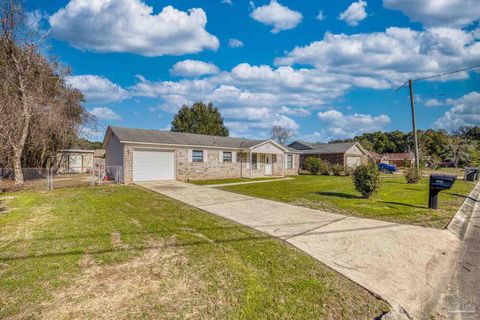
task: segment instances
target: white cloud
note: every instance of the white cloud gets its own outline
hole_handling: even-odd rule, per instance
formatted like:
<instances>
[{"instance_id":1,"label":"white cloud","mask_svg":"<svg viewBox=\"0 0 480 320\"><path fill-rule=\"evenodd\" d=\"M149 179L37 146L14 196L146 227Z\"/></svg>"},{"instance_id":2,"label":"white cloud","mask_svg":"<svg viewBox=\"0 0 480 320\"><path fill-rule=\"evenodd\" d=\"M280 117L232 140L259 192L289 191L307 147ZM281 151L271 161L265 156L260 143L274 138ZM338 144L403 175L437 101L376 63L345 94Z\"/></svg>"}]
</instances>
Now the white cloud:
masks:
<instances>
[{"instance_id":1,"label":"white cloud","mask_svg":"<svg viewBox=\"0 0 480 320\"><path fill-rule=\"evenodd\" d=\"M322 21L326 18L324 14L323 10L320 10L317 15L316 18L318 21Z\"/></svg>"},{"instance_id":2,"label":"white cloud","mask_svg":"<svg viewBox=\"0 0 480 320\"><path fill-rule=\"evenodd\" d=\"M478 0L383 0L383 4L385 8L402 11L406 15L413 21L419 22L428 27L442 26L447 27L459 27L466 26L480 19L480 4Z\"/></svg>"},{"instance_id":3,"label":"white cloud","mask_svg":"<svg viewBox=\"0 0 480 320\"><path fill-rule=\"evenodd\" d=\"M88 111L90 114L97 118L101 120L111 120L118 121L122 119L119 115L112 110L112 109L104 107L96 107L91 110Z\"/></svg>"},{"instance_id":4,"label":"white cloud","mask_svg":"<svg viewBox=\"0 0 480 320\"><path fill-rule=\"evenodd\" d=\"M81 91L85 96L88 102L100 102L104 103L120 101L129 98L129 93L118 85L103 77L95 75L81 75L77 76L70 76L66 78L67 83L73 87Z\"/></svg>"},{"instance_id":5,"label":"white cloud","mask_svg":"<svg viewBox=\"0 0 480 320\"><path fill-rule=\"evenodd\" d=\"M306 117L311 115L311 112L305 108L290 108L283 106L277 111L281 114L292 116L301 117Z\"/></svg>"},{"instance_id":6,"label":"white cloud","mask_svg":"<svg viewBox=\"0 0 480 320\"><path fill-rule=\"evenodd\" d=\"M453 107L444 114L441 118L437 119L433 125L434 128L441 129L439 128L454 130L461 126L480 126L480 92L473 91L458 99L447 99L446 104Z\"/></svg>"},{"instance_id":7,"label":"white cloud","mask_svg":"<svg viewBox=\"0 0 480 320\"><path fill-rule=\"evenodd\" d=\"M263 24L273 26L272 33L277 33L281 31L295 28L301 21L303 17L301 13L290 9L287 7L280 4L275 0L271 0L269 4L255 8L250 15L253 19Z\"/></svg>"},{"instance_id":8,"label":"white cloud","mask_svg":"<svg viewBox=\"0 0 480 320\"><path fill-rule=\"evenodd\" d=\"M366 132L370 132L384 129L391 121L389 117L383 114L378 116L373 116L369 114L362 114L354 113L356 114L345 115L336 110L329 110L324 112L320 112L317 114L319 121L327 126L327 131L335 137L351 137Z\"/></svg>"},{"instance_id":9,"label":"white cloud","mask_svg":"<svg viewBox=\"0 0 480 320\"><path fill-rule=\"evenodd\" d=\"M236 48L243 47L244 45L244 44L241 40L233 38L234 39L229 39L229 40L228 44L230 48Z\"/></svg>"},{"instance_id":10,"label":"white cloud","mask_svg":"<svg viewBox=\"0 0 480 320\"><path fill-rule=\"evenodd\" d=\"M50 17L49 21L54 38L66 41L75 48L100 52L127 52L147 56L180 55L190 53L195 53L208 49L216 50L219 46L219 40L205 30L207 19L206 13L200 8L190 9L187 13L168 6L164 7L161 12L155 15L152 8L140 0L71 0L68 4Z\"/></svg>"},{"instance_id":11,"label":"white cloud","mask_svg":"<svg viewBox=\"0 0 480 320\"><path fill-rule=\"evenodd\" d=\"M367 14L365 9L367 5L367 2L362 0L357 1L359 2L355 2L350 5L346 10L339 15L339 19L344 21L350 25L351 26L357 26L359 23L361 21L367 17Z\"/></svg>"},{"instance_id":12,"label":"white cloud","mask_svg":"<svg viewBox=\"0 0 480 320\"><path fill-rule=\"evenodd\" d=\"M375 82L368 84L369 80L396 87L409 78L416 78L449 71L476 64L480 55L480 29L469 31L444 28L434 28L424 31L417 31L406 28L390 27L385 32L363 33L350 35L325 33L323 40L317 41L303 47L297 47L284 57L275 59L277 65L309 64L324 72L349 75L360 81L359 77L365 77L362 81L365 85L373 87ZM466 74L457 74L457 76L466 77ZM436 77L435 82L443 79Z\"/></svg>"},{"instance_id":13,"label":"white cloud","mask_svg":"<svg viewBox=\"0 0 480 320\"><path fill-rule=\"evenodd\" d=\"M172 75L188 77L195 77L203 75L215 74L220 71L217 66L212 63L205 62L196 60L184 60L178 62L174 65L170 71Z\"/></svg>"},{"instance_id":14,"label":"white cloud","mask_svg":"<svg viewBox=\"0 0 480 320\"><path fill-rule=\"evenodd\" d=\"M443 105L443 103L436 99L429 99L425 101L424 105L427 107L435 107Z\"/></svg>"},{"instance_id":15,"label":"white cloud","mask_svg":"<svg viewBox=\"0 0 480 320\"><path fill-rule=\"evenodd\" d=\"M26 26L32 30L35 31L39 31L42 21L46 16L46 14L41 11L37 9L38 10L31 11L26 13L25 17L26 21Z\"/></svg>"}]
</instances>

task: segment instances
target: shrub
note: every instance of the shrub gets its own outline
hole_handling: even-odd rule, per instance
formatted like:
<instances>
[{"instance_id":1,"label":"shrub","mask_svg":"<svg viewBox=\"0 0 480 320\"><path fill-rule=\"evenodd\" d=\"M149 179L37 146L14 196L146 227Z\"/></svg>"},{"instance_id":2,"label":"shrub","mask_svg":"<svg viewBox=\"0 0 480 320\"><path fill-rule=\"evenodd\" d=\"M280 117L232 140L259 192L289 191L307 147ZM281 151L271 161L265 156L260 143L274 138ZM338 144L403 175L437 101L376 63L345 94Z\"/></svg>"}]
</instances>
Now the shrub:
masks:
<instances>
[{"instance_id":1,"label":"shrub","mask_svg":"<svg viewBox=\"0 0 480 320\"><path fill-rule=\"evenodd\" d=\"M410 167L405 169L404 175L408 184L415 184L419 182L421 178L421 172L414 167Z\"/></svg>"},{"instance_id":2,"label":"shrub","mask_svg":"<svg viewBox=\"0 0 480 320\"><path fill-rule=\"evenodd\" d=\"M330 173L330 168L329 163L324 161L320 160L320 164L319 171L321 175L329 175Z\"/></svg>"},{"instance_id":3,"label":"shrub","mask_svg":"<svg viewBox=\"0 0 480 320\"><path fill-rule=\"evenodd\" d=\"M332 165L331 169L334 176L338 176L342 175L345 171L344 166L340 164L335 164L333 165Z\"/></svg>"},{"instance_id":4,"label":"shrub","mask_svg":"<svg viewBox=\"0 0 480 320\"><path fill-rule=\"evenodd\" d=\"M361 165L356 168L353 172L352 177L353 182L356 190L361 193L363 198L368 198L377 191L381 184L380 173L377 166L373 164L368 164L366 165Z\"/></svg>"},{"instance_id":5,"label":"shrub","mask_svg":"<svg viewBox=\"0 0 480 320\"><path fill-rule=\"evenodd\" d=\"M319 158L315 157L309 157L305 160L304 165L304 169L308 171L313 175L317 175L319 173L321 164L322 161Z\"/></svg>"}]
</instances>

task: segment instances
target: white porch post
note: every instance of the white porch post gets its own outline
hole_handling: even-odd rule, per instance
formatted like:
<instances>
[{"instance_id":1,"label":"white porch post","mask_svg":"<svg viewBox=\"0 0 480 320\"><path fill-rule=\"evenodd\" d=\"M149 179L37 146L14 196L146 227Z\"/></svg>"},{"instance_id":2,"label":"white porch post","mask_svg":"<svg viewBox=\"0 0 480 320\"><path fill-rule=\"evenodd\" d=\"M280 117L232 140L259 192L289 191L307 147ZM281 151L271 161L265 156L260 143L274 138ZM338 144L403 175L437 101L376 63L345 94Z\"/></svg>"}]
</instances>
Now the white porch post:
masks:
<instances>
[{"instance_id":1,"label":"white porch post","mask_svg":"<svg viewBox=\"0 0 480 320\"><path fill-rule=\"evenodd\" d=\"M249 156L249 160L250 174L250 178L254 177L253 176L252 169L252 160L253 152L250 151Z\"/></svg>"}]
</instances>

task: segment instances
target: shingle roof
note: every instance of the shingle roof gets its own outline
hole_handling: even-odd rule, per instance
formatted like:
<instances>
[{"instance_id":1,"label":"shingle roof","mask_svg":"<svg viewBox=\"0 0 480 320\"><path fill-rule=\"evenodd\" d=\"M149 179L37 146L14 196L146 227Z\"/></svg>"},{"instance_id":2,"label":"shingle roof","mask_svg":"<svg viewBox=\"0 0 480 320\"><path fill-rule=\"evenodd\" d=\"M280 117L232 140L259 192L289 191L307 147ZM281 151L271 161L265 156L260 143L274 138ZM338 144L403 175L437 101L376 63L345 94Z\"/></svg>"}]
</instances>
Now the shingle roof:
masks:
<instances>
[{"instance_id":1,"label":"shingle roof","mask_svg":"<svg viewBox=\"0 0 480 320\"><path fill-rule=\"evenodd\" d=\"M314 143L298 142L304 145L311 147L311 149L301 150L302 154L339 154L344 153L354 146L357 142L332 143ZM292 146L296 143L295 142L289 145Z\"/></svg>"},{"instance_id":2,"label":"shingle roof","mask_svg":"<svg viewBox=\"0 0 480 320\"><path fill-rule=\"evenodd\" d=\"M109 127L120 141L124 141L142 143L153 143L175 145L205 146L212 147L239 148L237 149L249 148L270 140L258 140L238 138L206 135L156 130L152 130L117 127Z\"/></svg>"},{"instance_id":3,"label":"shingle roof","mask_svg":"<svg viewBox=\"0 0 480 320\"><path fill-rule=\"evenodd\" d=\"M414 155L411 153L405 152L407 153L388 153L383 156L388 160L403 160L407 159L408 160L412 160L414 159Z\"/></svg>"}]
</instances>

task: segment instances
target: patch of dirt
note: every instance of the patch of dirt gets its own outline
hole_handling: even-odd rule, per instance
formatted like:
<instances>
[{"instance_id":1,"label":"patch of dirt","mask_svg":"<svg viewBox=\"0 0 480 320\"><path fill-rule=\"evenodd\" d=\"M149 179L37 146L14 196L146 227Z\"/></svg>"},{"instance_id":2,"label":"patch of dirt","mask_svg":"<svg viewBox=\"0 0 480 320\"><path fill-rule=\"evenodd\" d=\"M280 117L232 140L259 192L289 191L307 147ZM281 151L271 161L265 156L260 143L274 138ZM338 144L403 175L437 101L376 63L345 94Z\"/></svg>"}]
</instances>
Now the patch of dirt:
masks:
<instances>
[{"instance_id":1,"label":"patch of dirt","mask_svg":"<svg viewBox=\"0 0 480 320\"><path fill-rule=\"evenodd\" d=\"M139 256L128 261L112 265L97 265L92 254L86 254L80 262L82 272L72 285L54 294L51 300L43 304L33 313L42 319L97 319L156 318L169 319L176 318L189 319L208 318L213 304L219 304L216 300L208 301L215 297L208 297L194 264L190 264L182 249L173 245L176 241L171 238L168 242L152 244Z\"/></svg>"}]
</instances>

